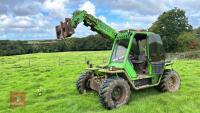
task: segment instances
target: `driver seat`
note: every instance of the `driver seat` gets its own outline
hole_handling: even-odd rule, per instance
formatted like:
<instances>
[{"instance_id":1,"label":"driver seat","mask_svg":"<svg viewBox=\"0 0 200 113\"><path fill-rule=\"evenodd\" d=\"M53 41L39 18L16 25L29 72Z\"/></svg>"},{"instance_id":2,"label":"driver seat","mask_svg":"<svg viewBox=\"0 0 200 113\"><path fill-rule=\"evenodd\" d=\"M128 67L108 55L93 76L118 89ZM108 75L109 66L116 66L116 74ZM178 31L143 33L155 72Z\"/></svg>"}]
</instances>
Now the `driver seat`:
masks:
<instances>
[{"instance_id":1,"label":"driver seat","mask_svg":"<svg viewBox=\"0 0 200 113\"><path fill-rule=\"evenodd\" d=\"M145 52L141 52L137 57L134 57L130 58L132 63L133 63L135 69L138 74L143 74L143 75L147 73L147 58L145 54Z\"/></svg>"}]
</instances>

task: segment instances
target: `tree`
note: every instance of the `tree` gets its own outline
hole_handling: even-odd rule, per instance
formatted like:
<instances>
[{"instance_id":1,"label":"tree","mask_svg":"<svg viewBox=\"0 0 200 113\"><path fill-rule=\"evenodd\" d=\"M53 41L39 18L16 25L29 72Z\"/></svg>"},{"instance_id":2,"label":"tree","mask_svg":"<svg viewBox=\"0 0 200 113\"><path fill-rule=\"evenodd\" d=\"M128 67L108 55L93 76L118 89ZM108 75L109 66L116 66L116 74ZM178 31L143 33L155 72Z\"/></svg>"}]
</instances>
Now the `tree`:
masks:
<instances>
[{"instance_id":1,"label":"tree","mask_svg":"<svg viewBox=\"0 0 200 113\"><path fill-rule=\"evenodd\" d=\"M182 33L182 34L178 36L177 41L178 42L177 45L178 46L177 50L180 51L187 51L191 49L198 49L199 43L199 42L198 38L197 38L195 33L193 32L186 32Z\"/></svg>"},{"instance_id":2,"label":"tree","mask_svg":"<svg viewBox=\"0 0 200 113\"><path fill-rule=\"evenodd\" d=\"M162 39L164 43L165 49L167 52L171 51L175 51L177 47L177 38L181 33L190 31L192 30L192 26L188 23L188 19L185 15L185 11L177 8L173 8L175 9L170 10L166 12L165 12L159 16L157 21L153 23L153 24L149 29L149 31L151 31L161 35Z\"/></svg>"}]
</instances>

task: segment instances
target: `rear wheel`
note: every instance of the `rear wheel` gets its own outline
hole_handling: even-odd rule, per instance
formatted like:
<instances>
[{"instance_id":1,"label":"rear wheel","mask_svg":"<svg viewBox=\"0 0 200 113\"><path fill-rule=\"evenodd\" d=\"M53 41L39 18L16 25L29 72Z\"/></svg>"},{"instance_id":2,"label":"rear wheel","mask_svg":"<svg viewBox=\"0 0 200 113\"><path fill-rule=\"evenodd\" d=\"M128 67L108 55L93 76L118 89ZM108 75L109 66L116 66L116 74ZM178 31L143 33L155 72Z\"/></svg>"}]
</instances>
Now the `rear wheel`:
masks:
<instances>
[{"instance_id":1,"label":"rear wheel","mask_svg":"<svg viewBox=\"0 0 200 113\"><path fill-rule=\"evenodd\" d=\"M177 72L173 70L167 70L164 74L162 78L161 79L160 83L157 88L159 91L164 92L174 92L178 90L180 86L180 78Z\"/></svg>"},{"instance_id":2,"label":"rear wheel","mask_svg":"<svg viewBox=\"0 0 200 113\"><path fill-rule=\"evenodd\" d=\"M77 89L78 90L80 94L82 94L87 91L90 90L91 90L89 86L89 80L92 76L87 72L84 72L86 73L81 74L77 81L76 85Z\"/></svg>"},{"instance_id":3,"label":"rear wheel","mask_svg":"<svg viewBox=\"0 0 200 113\"><path fill-rule=\"evenodd\" d=\"M118 107L127 103L129 99L131 91L130 93L130 87L129 85L124 79L120 78L109 78L105 80L102 84L99 91L100 101L103 106L108 109L112 109L113 108Z\"/></svg>"}]
</instances>

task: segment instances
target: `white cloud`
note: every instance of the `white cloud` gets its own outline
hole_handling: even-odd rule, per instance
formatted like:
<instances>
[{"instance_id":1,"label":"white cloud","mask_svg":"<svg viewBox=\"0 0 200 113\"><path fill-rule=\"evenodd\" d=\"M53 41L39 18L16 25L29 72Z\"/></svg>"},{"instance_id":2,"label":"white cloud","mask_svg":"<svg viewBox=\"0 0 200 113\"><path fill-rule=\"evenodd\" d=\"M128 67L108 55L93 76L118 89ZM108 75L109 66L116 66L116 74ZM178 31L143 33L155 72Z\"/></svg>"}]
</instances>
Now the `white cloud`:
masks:
<instances>
[{"instance_id":1,"label":"white cloud","mask_svg":"<svg viewBox=\"0 0 200 113\"><path fill-rule=\"evenodd\" d=\"M105 16L101 15L98 17L98 18L104 22L107 23L107 20Z\"/></svg>"},{"instance_id":2,"label":"white cloud","mask_svg":"<svg viewBox=\"0 0 200 113\"><path fill-rule=\"evenodd\" d=\"M100 5L105 8L109 10L119 10L133 12L139 12L139 13L144 15L145 14L155 14L160 13L166 10L168 6L169 4L170 6L170 2L167 0L159 0L161 1L155 0L138 0L140 1L136 0L111 0L107 1L97 0Z\"/></svg>"},{"instance_id":3,"label":"white cloud","mask_svg":"<svg viewBox=\"0 0 200 113\"><path fill-rule=\"evenodd\" d=\"M180 7L184 9L190 11L188 10L195 11L193 10L197 11L200 10L200 6L199 8L200 4L200 2L197 0L178 0L180 1L175 0L171 2L173 3L172 4L175 6Z\"/></svg>"},{"instance_id":4,"label":"white cloud","mask_svg":"<svg viewBox=\"0 0 200 113\"><path fill-rule=\"evenodd\" d=\"M199 11L200 9L200 2L196 0L159 0L161 1L153 0L147 0L149 1L143 0L138 1L134 0L117 0L115 1L111 1L110 5L111 9L110 9L112 13L123 18L127 18L128 20L126 21L133 21L137 24L144 28L144 27L148 28L157 18L157 17L165 11L167 11L175 7L177 7L186 11L186 16L188 17L189 21L189 23L196 27L200 26L200 19L199 21L200 15ZM105 2L99 1L103 4L104 3L108 4L108 1L103 1Z\"/></svg>"},{"instance_id":5,"label":"white cloud","mask_svg":"<svg viewBox=\"0 0 200 113\"><path fill-rule=\"evenodd\" d=\"M159 15L143 15L139 13L135 13L131 11L114 10L113 11L112 9L112 13L116 15L114 16L119 16L121 18L125 18L126 20L126 22L120 22L117 24L121 24L117 27L121 28L120 31L123 27L123 29L130 29L128 28L137 29L148 29L146 28L150 27L151 23L153 23L155 20L156 22L156 20Z\"/></svg>"},{"instance_id":6,"label":"white cloud","mask_svg":"<svg viewBox=\"0 0 200 113\"><path fill-rule=\"evenodd\" d=\"M24 16L33 15L39 13L42 9L43 8L42 3L41 3L37 1L32 1L31 3L27 2L23 2L19 5L15 5L13 8L13 11L15 15L20 16Z\"/></svg>"},{"instance_id":7,"label":"white cloud","mask_svg":"<svg viewBox=\"0 0 200 113\"><path fill-rule=\"evenodd\" d=\"M55 18L57 17L58 18L65 18L67 15L68 17L67 13L67 9L65 7L69 2L69 0L45 0L45 2L43 4L44 8L49 11L51 16Z\"/></svg>"},{"instance_id":8,"label":"white cloud","mask_svg":"<svg viewBox=\"0 0 200 113\"><path fill-rule=\"evenodd\" d=\"M0 15L0 27L3 28L26 28L39 27L43 27L47 26L47 27L51 24L46 20L49 20L42 15L43 14L39 14L32 16L10 16L3 14L5 15Z\"/></svg>"},{"instance_id":9,"label":"white cloud","mask_svg":"<svg viewBox=\"0 0 200 113\"><path fill-rule=\"evenodd\" d=\"M94 15L95 15L95 5L90 2L91 1L88 1L84 2L84 3L79 5L79 10L83 10L87 11L87 13Z\"/></svg>"},{"instance_id":10,"label":"white cloud","mask_svg":"<svg viewBox=\"0 0 200 113\"><path fill-rule=\"evenodd\" d=\"M149 15L146 17L142 17L144 16L138 15L139 16L132 18L134 17L130 15L132 15L131 12L127 11L118 10L114 10L112 11L116 14L121 14L121 16L125 17L123 18L128 18L129 21L125 22L113 22L109 23L106 18L106 17L102 15L98 16L98 18L115 29L119 31L119 30L130 29L134 29L132 28L139 29L141 28L144 29L144 27L141 27L142 25L140 22L145 20L146 21L148 22L154 19L156 19ZM85 10L90 14L94 15L96 18L95 5L88 1L86 1L86 2L80 5L79 4L79 9L81 10ZM82 24L80 24L75 31L76 32L75 36L84 36L92 34L95 34L95 32L93 32L89 29L91 28L87 28Z\"/></svg>"},{"instance_id":11,"label":"white cloud","mask_svg":"<svg viewBox=\"0 0 200 113\"><path fill-rule=\"evenodd\" d=\"M0 25L2 27L3 27L10 23L11 20L7 15L3 14L4 15L0 15L0 22L1 20Z\"/></svg>"},{"instance_id":12,"label":"white cloud","mask_svg":"<svg viewBox=\"0 0 200 113\"><path fill-rule=\"evenodd\" d=\"M5 39L6 36L10 39L33 39L35 36L35 39L42 39L46 38L43 36L47 36L46 39L51 38L55 38L55 25L53 25L52 21L55 21L55 18L60 18L64 19L66 15L66 11L65 5L67 5L68 1L69 0L46 0L44 1L38 0L30 2L25 1L13 1L13 2L9 0L10 1L5 1L0 6L3 6L8 8L9 10L2 12L4 13L0 13L0 29L1 39ZM0 7L0 12L1 12L1 8Z\"/></svg>"},{"instance_id":13,"label":"white cloud","mask_svg":"<svg viewBox=\"0 0 200 113\"><path fill-rule=\"evenodd\" d=\"M82 37L94 34L97 34L89 29L91 28L89 27L87 27L82 24L79 24L75 30L75 34L72 36L77 37Z\"/></svg>"},{"instance_id":14,"label":"white cloud","mask_svg":"<svg viewBox=\"0 0 200 113\"><path fill-rule=\"evenodd\" d=\"M7 37L12 39L12 37L19 37L19 39L29 37L38 38L51 37L55 37L55 31L54 26L56 25L66 17L70 17L73 11L77 10L77 9L81 10L85 10L89 13L97 17L104 22L118 30L133 28L138 29L144 29L149 27L157 18L160 14L175 7L181 8L186 11L186 14L189 20L189 23L196 27L200 26L200 12L199 14L200 6L200 2L197 0L159 0L161 1L153 0L118 0L72 0L36 0L32 1L22 0L4 0L0 2L0 34L1 39ZM88 28L81 24L77 27L75 36L85 36L91 34L95 34L95 32L92 32L88 26ZM104 14L109 13L111 14Z\"/></svg>"},{"instance_id":15,"label":"white cloud","mask_svg":"<svg viewBox=\"0 0 200 113\"><path fill-rule=\"evenodd\" d=\"M0 15L0 28L1 40L5 39L15 39L16 37L20 37L20 39L29 39L31 36L33 39L33 35L43 36L44 35L51 35L51 37L55 36L55 32L50 31L55 28L51 25L51 24L49 20L44 15L40 14L35 15L31 16L17 16L7 15L3 14L5 15ZM38 37L36 38L40 38L42 37ZM47 36L46 39L48 38Z\"/></svg>"},{"instance_id":16,"label":"white cloud","mask_svg":"<svg viewBox=\"0 0 200 113\"><path fill-rule=\"evenodd\" d=\"M109 25L118 31L122 30L131 29L144 29L146 28L142 27L141 23L127 22L119 23L111 22Z\"/></svg>"},{"instance_id":17,"label":"white cloud","mask_svg":"<svg viewBox=\"0 0 200 113\"><path fill-rule=\"evenodd\" d=\"M91 28L89 27L84 26L81 22L81 24L79 24L75 30L75 34L72 36L77 37L82 37L93 34L97 34L89 29ZM88 1L84 2L84 3L79 5L79 10L84 10L88 12L86 13L92 14L90 15L96 16L95 13L96 15L95 10L95 5L89 1Z\"/></svg>"},{"instance_id":18,"label":"white cloud","mask_svg":"<svg viewBox=\"0 0 200 113\"><path fill-rule=\"evenodd\" d=\"M176 1L176 0L172 2L172 4L175 8L176 7L180 8L186 11L186 14L189 20L189 23L193 25L194 29L195 28L200 26L200 19L199 21L200 15L199 11L200 9L200 2L197 0L184 0Z\"/></svg>"},{"instance_id":19,"label":"white cloud","mask_svg":"<svg viewBox=\"0 0 200 113\"><path fill-rule=\"evenodd\" d=\"M44 7L50 10L58 11L62 10L60 11L64 10L64 5L67 1L68 3L68 0L46 0L44 3Z\"/></svg>"}]
</instances>

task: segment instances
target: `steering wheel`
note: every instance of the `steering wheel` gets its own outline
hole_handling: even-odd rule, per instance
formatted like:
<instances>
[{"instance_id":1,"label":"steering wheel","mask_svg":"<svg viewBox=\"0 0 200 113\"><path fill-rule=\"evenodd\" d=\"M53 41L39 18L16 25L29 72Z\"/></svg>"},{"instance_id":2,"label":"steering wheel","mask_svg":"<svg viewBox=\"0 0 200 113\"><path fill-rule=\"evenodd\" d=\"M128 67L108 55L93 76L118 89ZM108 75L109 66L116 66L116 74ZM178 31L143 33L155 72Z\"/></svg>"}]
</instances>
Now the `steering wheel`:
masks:
<instances>
[{"instance_id":1,"label":"steering wheel","mask_svg":"<svg viewBox=\"0 0 200 113\"><path fill-rule=\"evenodd\" d=\"M132 63L144 63L145 61L140 60L136 60L136 58L132 55L129 56L129 57Z\"/></svg>"}]
</instances>

